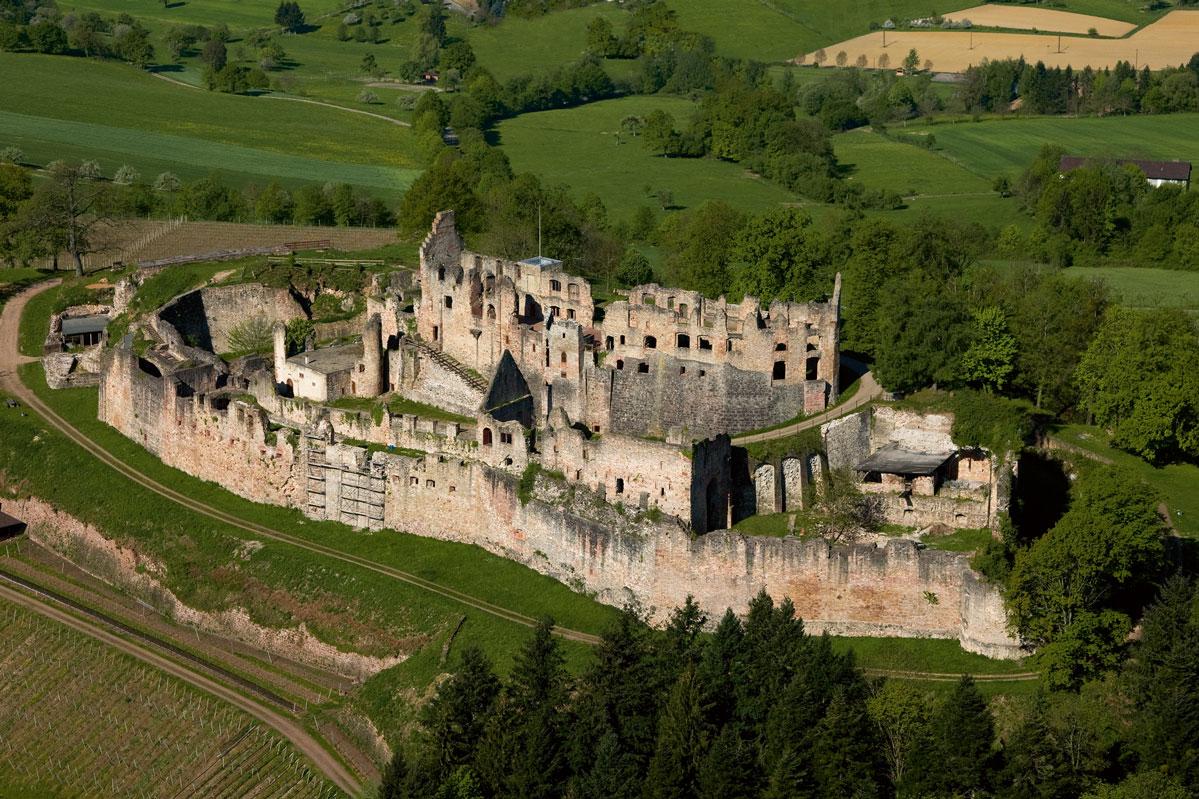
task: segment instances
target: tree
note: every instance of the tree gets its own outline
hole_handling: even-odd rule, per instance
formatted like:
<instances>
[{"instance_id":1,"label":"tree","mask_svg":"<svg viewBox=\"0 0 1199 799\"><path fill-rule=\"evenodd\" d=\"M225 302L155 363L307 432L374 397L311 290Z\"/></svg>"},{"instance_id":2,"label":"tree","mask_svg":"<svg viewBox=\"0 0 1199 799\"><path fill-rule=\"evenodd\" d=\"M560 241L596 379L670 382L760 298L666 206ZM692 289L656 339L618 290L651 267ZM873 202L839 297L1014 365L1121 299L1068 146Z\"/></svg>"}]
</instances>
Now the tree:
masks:
<instances>
[{"instance_id":1,"label":"tree","mask_svg":"<svg viewBox=\"0 0 1199 799\"><path fill-rule=\"evenodd\" d=\"M732 249L731 288L734 293L754 296L767 303L775 299L789 301L810 301L827 295L831 281L823 239L811 225L811 219L805 211L791 207L782 207L751 218L738 234Z\"/></svg>"},{"instance_id":2,"label":"tree","mask_svg":"<svg viewBox=\"0 0 1199 799\"><path fill-rule=\"evenodd\" d=\"M1147 771L1131 775L1116 785L1101 785L1084 795L1082 799L1192 799L1194 794L1177 779L1161 772Z\"/></svg>"},{"instance_id":3,"label":"tree","mask_svg":"<svg viewBox=\"0 0 1199 799\"><path fill-rule=\"evenodd\" d=\"M962 355L960 365L962 378L968 383L982 387L987 391L1002 390L1008 383L1012 374L1017 353L1016 341L1009 331L1006 319L1002 309L992 306L975 312L970 334L970 344Z\"/></svg>"},{"instance_id":4,"label":"tree","mask_svg":"<svg viewBox=\"0 0 1199 799\"><path fill-rule=\"evenodd\" d=\"M1018 554L1008 583L1007 604L1010 617L1024 639L1042 648L1039 657L1046 666L1047 679L1054 687L1070 687L1112 665L1131 625L1130 614L1138 610L1137 590L1153 579L1163 554L1162 522L1156 511L1156 496L1140 481L1113 468L1091 471L1076 482L1070 510L1046 534Z\"/></svg>"},{"instance_id":5,"label":"tree","mask_svg":"<svg viewBox=\"0 0 1199 799\"><path fill-rule=\"evenodd\" d=\"M855 66L861 69L865 69L868 65L868 57L864 54L860 54L855 61Z\"/></svg>"},{"instance_id":6,"label":"tree","mask_svg":"<svg viewBox=\"0 0 1199 799\"><path fill-rule=\"evenodd\" d=\"M635 248L629 246L622 257L616 273L616 279L622 286L629 287L653 282L653 270L647 257Z\"/></svg>"},{"instance_id":7,"label":"tree","mask_svg":"<svg viewBox=\"0 0 1199 799\"><path fill-rule=\"evenodd\" d=\"M866 704L868 714L877 727L883 745L882 750L887 765L888 775L893 785L902 786L905 782L911 761L925 744L929 733L929 722L926 698L908 683L887 681L876 689Z\"/></svg>"},{"instance_id":8,"label":"tree","mask_svg":"<svg viewBox=\"0 0 1199 799\"><path fill-rule=\"evenodd\" d=\"M916 49L912 48L903 61L903 67L906 73L910 74L914 73L918 70L920 63L920 59Z\"/></svg>"},{"instance_id":9,"label":"tree","mask_svg":"<svg viewBox=\"0 0 1199 799\"><path fill-rule=\"evenodd\" d=\"M588 25L586 35L586 47L587 51L603 58L609 58L616 54L619 48L619 42L614 33L611 23L605 17L596 17Z\"/></svg>"},{"instance_id":10,"label":"tree","mask_svg":"<svg viewBox=\"0 0 1199 799\"><path fill-rule=\"evenodd\" d=\"M842 68L846 66L848 62L848 55L843 49L837 53L835 58L835 62L837 66Z\"/></svg>"},{"instance_id":11,"label":"tree","mask_svg":"<svg viewBox=\"0 0 1199 799\"><path fill-rule=\"evenodd\" d=\"M758 795L754 777L757 771L751 746L741 739L733 724L724 726L716 737L701 765L698 777L698 799L755 799Z\"/></svg>"},{"instance_id":12,"label":"tree","mask_svg":"<svg viewBox=\"0 0 1199 799\"><path fill-rule=\"evenodd\" d=\"M408 771L407 764L401 749L397 747L382 773L377 795L377 799L411 799L411 795L407 788Z\"/></svg>"},{"instance_id":13,"label":"tree","mask_svg":"<svg viewBox=\"0 0 1199 799\"><path fill-rule=\"evenodd\" d=\"M298 3L294 0L282 0L275 11L274 20L284 31L291 33L298 33L303 31L306 26L305 16Z\"/></svg>"},{"instance_id":14,"label":"tree","mask_svg":"<svg viewBox=\"0 0 1199 799\"><path fill-rule=\"evenodd\" d=\"M381 73L379 69L377 61L373 53L368 53L363 58L358 70L364 74L378 77Z\"/></svg>"},{"instance_id":15,"label":"tree","mask_svg":"<svg viewBox=\"0 0 1199 799\"><path fill-rule=\"evenodd\" d=\"M256 198L255 207L255 216L259 221L271 224L287 224L293 219L293 203L290 195L277 181L271 181Z\"/></svg>"},{"instance_id":16,"label":"tree","mask_svg":"<svg viewBox=\"0 0 1199 799\"><path fill-rule=\"evenodd\" d=\"M567 677L560 645L552 633L553 621L547 618L539 622L532 637L519 651L496 713L492 716L476 757L478 768L490 793L497 797L539 799L560 796L565 782L567 765L565 747L566 718L563 711L567 695Z\"/></svg>"},{"instance_id":17,"label":"tree","mask_svg":"<svg viewBox=\"0 0 1199 799\"><path fill-rule=\"evenodd\" d=\"M907 276L894 279L885 284L879 304L877 320L877 337L878 345L874 373L881 383L891 391L910 392L932 385L951 382L958 373L958 357L967 345L968 334L966 309L959 298L931 277Z\"/></svg>"},{"instance_id":18,"label":"tree","mask_svg":"<svg viewBox=\"0 0 1199 799\"><path fill-rule=\"evenodd\" d=\"M113 178L113 184L118 185L127 186L136 183L140 180L140 173L133 167L125 163L118 169Z\"/></svg>"},{"instance_id":19,"label":"tree","mask_svg":"<svg viewBox=\"0 0 1199 799\"><path fill-rule=\"evenodd\" d=\"M477 747L484 734L486 722L493 711L500 692L500 683L488 658L477 646L470 646L463 650L460 661L449 680L442 684L436 696L422 711L420 724L428 737L432 757L443 779L457 767L472 765Z\"/></svg>"},{"instance_id":20,"label":"tree","mask_svg":"<svg viewBox=\"0 0 1199 799\"><path fill-rule=\"evenodd\" d=\"M1176 577L1166 583L1156 601L1145 613L1142 622L1142 636L1127 667L1132 697L1136 708L1134 741L1146 767L1159 769L1179 780L1192 794L1199 789L1199 692L1195 689L1199 681L1199 590L1194 579L1186 580ZM1114 793L1111 799L1124 799L1125 795Z\"/></svg>"},{"instance_id":21,"label":"tree","mask_svg":"<svg viewBox=\"0 0 1199 799\"><path fill-rule=\"evenodd\" d=\"M227 51L225 43L219 39L211 38L205 44L201 53L201 60L214 74L218 73L224 69L227 63Z\"/></svg>"},{"instance_id":22,"label":"tree","mask_svg":"<svg viewBox=\"0 0 1199 799\"><path fill-rule=\"evenodd\" d=\"M709 733L704 722L700 700L701 694L693 667L688 667L679 675L663 709L659 727L657 747L646 776L645 795L648 799L688 799L696 795L698 784L698 767L707 748Z\"/></svg>"},{"instance_id":23,"label":"tree","mask_svg":"<svg viewBox=\"0 0 1199 799\"><path fill-rule=\"evenodd\" d=\"M477 180L470 167L463 159L450 151L446 151L423 173L414 181L413 186L402 198L398 214L398 221L401 228L412 233L427 230L437 212L454 208L457 225L461 230L470 231L482 228L481 203L474 191Z\"/></svg>"},{"instance_id":24,"label":"tree","mask_svg":"<svg viewBox=\"0 0 1199 799\"><path fill-rule=\"evenodd\" d=\"M859 690L838 684L833 690L830 702L816 732L813 750L814 770L823 795L828 796L869 798L882 796L879 744Z\"/></svg>"},{"instance_id":25,"label":"tree","mask_svg":"<svg viewBox=\"0 0 1199 799\"><path fill-rule=\"evenodd\" d=\"M727 293L729 286L729 263L731 256L731 244L744 219L742 213L723 201L708 201L698 208L674 215L666 220L660 233L663 247L666 251L665 268L675 285L698 291L709 297L717 297Z\"/></svg>"},{"instance_id":26,"label":"tree","mask_svg":"<svg viewBox=\"0 0 1199 799\"><path fill-rule=\"evenodd\" d=\"M58 23L51 20L42 20L29 26L26 30L26 35L32 49L39 53L50 54L62 54L67 52L69 45L67 33Z\"/></svg>"},{"instance_id":27,"label":"tree","mask_svg":"<svg viewBox=\"0 0 1199 799\"><path fill-rule=\"evenodd\" d=\"M823 65L827 60L827 55L824 49L820 47L813 55L813 62L819 67Z\"/></svg>"},{"instance_id":28,"label":"tree","mask_svg":"<svg viewBox=\"0 0 1199 799\"><path fill-rule=\"evenodd\" d=\"M1199 373L1192 366L1199 361L1199 336L1192 322L1180 311L1140 311L1110 308L1077 367L1077 379L1083 405L1097 423L1111 430L1113 444L1157 463L1180 458L1199 458Z\"/></svg>"},{"instance_id":29,"label":"tree","mask_svg":"<svg viewBox=\"0 0 1199 799\"><path fill-rule=\"evenodd\" d=\"M890 56L886 53L881 53L877 59L877 67L882 70L888 69L890 65Z\"/></svg>"},{"instance_id":30,"label":"tree","mask_svg":"<svg viewBox=\"0 0 1199 799\"><path fill-rule=\"evenodd\" d=\"M929 744L921 750L913 765L912 781L913 795L935 795L948 796L977 794L989 787L994 769L992 746L994 738L994 722L985 700L969 675L964 675L937 708L931 718Z\"/></svg>"},{"instance_id":31,"label":"tree","mask_svg":"<svg viewBox=\"0 0 1199 799\"><path fill-rule=\"evenodd\" d=\"M63 248L72 256L76 276L83 276L83 256L94 251L96 233L111 222L103 211L104 188L97 182L100 174L93 162L75 163L55 161L47 169L49 181L41 186L30 200L30 223L42 228L49 235L60 240Z\"/></svg>"}]
</instances>

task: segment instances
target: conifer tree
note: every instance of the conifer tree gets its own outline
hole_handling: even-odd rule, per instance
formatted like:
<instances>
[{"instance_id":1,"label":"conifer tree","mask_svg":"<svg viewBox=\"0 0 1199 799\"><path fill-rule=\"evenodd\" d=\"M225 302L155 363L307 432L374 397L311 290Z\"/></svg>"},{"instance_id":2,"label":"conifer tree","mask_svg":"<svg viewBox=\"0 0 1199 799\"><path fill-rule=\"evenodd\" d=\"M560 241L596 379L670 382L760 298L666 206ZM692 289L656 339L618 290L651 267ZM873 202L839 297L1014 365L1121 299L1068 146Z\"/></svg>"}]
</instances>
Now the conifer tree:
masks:
<instances>
[{"instance_id":1,"label":"conifer tree","mask_svg":"<svg viewBox=\"0 0 1199 799\"><path fill-rule=\"evenodd\" d=\"M914 781L918 793L947 794L977 792L989 788L994 765L992 750L994 735L993 720L985 700L969 675L964 675L933 715L930 726L931 744L922 754Z\"/></svg>"},{"instance_id":2,"label":"conifer tree","mask_svg":"<svg viewBox=\"0 0 1199 799\"><path fill-rule=\"evenodd\" d=\"M408 770L406 761L402 750L397 747L383 771L377 795L378 799L408 799L411 795L408 789Z\"/></svg>"},{"instance_id":3,"label":"conifer tree","mask_svg":"<svg viewBox=\"0 0 1199 799\"><path fill-rule=\"evenodd\" d=\"M591 767L580 777L574 781L570 795L575 799L632 799L640 795L642 771L638 768L635 757L626 751L616 734L609 731L597 742Z\"/></svg>"},{"instance_id":4,"label":"conifer tree","mask_svg":"<svg viewBox=\"0 0 1199 799\"><path fill-rule=\"evenodd\" d=\"M697 792L699 764L707 749L708 733L703 718L704 714L700 703L701 693L694 669L689 667L681 674L671 690L660 719L657 747L648 771L644 794L649 799L691 799Z\"/></svg>"},{"instance_id":5,"label":"conifer tree","mask_svg":"<svg viewBox=\"0 0 1199 799\"><path fill-rule=\"evenodd\" d=\"M701 765L698 776L698 799L752 799L758 795L757 775L758 771L751 748L742 740L732 725L727 725L717 735Z\"/></svg>"},{"instance_id":6,"label":"conifer tree","mask_svg":"<svg viewBox=\"0 0 1199 799\"><path fill-rule=\"evenodd\" d=\"M483 735L485 723L492 712L500 690L500 684L491 663L481 649L472 645L463 650L460 662L452 677L441 686L436 697L427 705L422 715L421 723L429 739L430 757L436 768L438 780L444 779L455 769L472 763L475 751Z\"/></svg>"},{"instance_id":7,"label":"conifer tree","mask_svg":"<svg viewBox=\"0 0 1199 799\"><path fill-rule=\"evenodd\" d=\"M813 757L816 775L823 795L851 797L866 799L881 795L882 770L879 757L881 747L867 713L861 692L839 685L833 692L825 714L816 732L813 743Z\"/></svg>"}]
</instances>

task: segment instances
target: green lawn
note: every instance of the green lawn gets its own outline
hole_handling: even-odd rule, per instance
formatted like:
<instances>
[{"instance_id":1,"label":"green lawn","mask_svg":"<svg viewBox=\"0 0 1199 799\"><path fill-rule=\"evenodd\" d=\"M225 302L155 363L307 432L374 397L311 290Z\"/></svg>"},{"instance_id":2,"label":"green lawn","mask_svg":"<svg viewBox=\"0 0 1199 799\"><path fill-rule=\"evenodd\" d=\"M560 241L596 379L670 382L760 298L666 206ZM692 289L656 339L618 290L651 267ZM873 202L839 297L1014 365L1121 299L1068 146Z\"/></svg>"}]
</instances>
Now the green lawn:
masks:
<instances>
[{"instance_id":1,"label":"green lawn","mask_svg":"<svg viewBox=\"0 0 1199 799\"><path fill-rule=\"evenodd\" d=\"M636 139L617 140L621 120L629 115L643 116L658 108L671 112L681 126L687 123L695 106L680 98L635 96L604 101L570 109L527 114L499 124L499 142L517 172L535 171L550 183L566 183L577 196L594 191L616 218L627 218L637 206L656 202L643 191L646 186L671 190L676 207L694 207L707 200L721 199L746 210L760 210L794 199L784 189L752 175L738 165L710 159L665 158L654 155Z\"/></svg>"},{"instance_id":2,"label":"green lawn","mask_svg":"<svg viewBox=\"0 0 1199 799\"><path fill-rule=\"evenodd\" d=\"M1044 144L1061 145L1071 154L1100 157L1137 157L1199 161L1199 114L1175 114L1093 118L1014 117L976 122L967 121L947 122L926 126L936 137L938 151L970 171L987 178L1003 174L1015 176L1028 166Z\"/></svg>"},{"instance_id":3,"label":"green lawn","mask_svg":"<svg viewBox=\"0 0 1199 799\"><path fill-rule=\"evenodd\" d=\"M501 82L518 75L542 72L577 60L584 54L587 25L596 17L605 17L611 22L618 35L623 31L628 16L611 3L600 3L580 8L560 11L533 18L508 17L496 26L473 26L464 35L474 50L479 61Z\"/></svg>"},{"instance_id":4,"label":"green lawn","mask_svg":"<svg viewBox=\"0 0 1199 799\"><path fill-rule=\"evenodd\" d=\"M1107 284L1122 305L1137 308L1178 308L1190 311L1199 311L1199 272L1163 269L1128 267L1071 267L1065 271L1072 277L1097 279Z\"/></svg>"},{"instance_id":5,"label":"green lawn","mask_svg":"<svg viewBox=\"0 0 1199 799\"><path fill-rule=\"evenodd\" d=\"M832 640L839 651L853 650L860 665L866 668L899 671L917 671L948 674L1012 674L1025 673L1031 670L1025 662L994 659L964 651L956 640L937 639L875 638L868 637L856 638L837 637Z\"/></svg>"},{"instance_id":6,"label":"green lawn","mask_svg":"<svg viewBox=\"0 0 1199 799\"><path fill-rule=\"evenodd\" d=\"M887 138L867 128L833 136L834 149L839 165L848 170L847 179L874 188L888 189L907 195L992 195L989 182L931 151L918 146Z\"/></svg>"},{"instance_id":7,"label":"green lawn","mask_svg":"<svg viewBox=\"0 0 1199 799\"><path fill-rule=\"evenodd\" d=\"M992 532L988 529L961 529L947 535L932 536L927 534L921 541L929 548L949 551L968 552L975 552L984 548L992 538Z\"/></svg>"},{"instance_id":8,"label":"green lawn","mask_svg":"<svg viewBox=\"0 0 1199 799\"><path fill-rule=\"evenodd\" d=\"M0 145L17 144L32 161L44 163L54 157L97 158L107 173L127 162L149 176L167 169L189 177L219 170L234 179L263 181L275 175L290 181L345 182L370 188L376 193L396 196L417 176L420 165L409 130L391 123L320 106L271 99L226 95L177 86L125 65L74 58L0 53L0 72L6 76L4 105L0 115Z\"/></svg>"},{"instance_id":9,"label":"green lawn","mask_svg":"<svg viewBox=\"0 0 1199 799\"><path fill-rule=\"evenodd\" d=\"M1173 525L1180 534L1190 537L1199 537L1199 464L1175 464L1157 468L1136 456L1108 446L1108 436L1100 428L1082 425L1067 425L1054 432L1054 436L1066 442L1109 459L1119 466L1125 468L1144 479L1163 499L1168 507Z\"/></svg>"}]
</instances>

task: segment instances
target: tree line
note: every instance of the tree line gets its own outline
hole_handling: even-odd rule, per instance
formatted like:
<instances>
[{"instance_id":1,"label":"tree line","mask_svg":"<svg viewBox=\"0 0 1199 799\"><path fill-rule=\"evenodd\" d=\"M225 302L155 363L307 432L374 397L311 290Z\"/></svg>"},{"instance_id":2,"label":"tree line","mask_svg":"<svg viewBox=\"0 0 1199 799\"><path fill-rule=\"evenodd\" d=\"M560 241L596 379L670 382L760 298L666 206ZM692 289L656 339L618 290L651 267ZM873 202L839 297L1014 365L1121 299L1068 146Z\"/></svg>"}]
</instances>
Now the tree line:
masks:
<instances>
[{"instance_id":1,"label":"tree line","mask_svg":"<svg viewBox=\"0 0 1199 799\"><path fill-rule=\"evenodd\" d=\"M83 257L100 245L100 231L117 218L186 216L198 220L309 225L390 226L395 217L384 202L346 184L306 185L290 191L274 181L262 186L231 187L216 174L185 183L172 173L161 173L150 183L131 167L123 165L110 180L103 177L97 163L55 161L45 167L43 180L34 183L32 170L11 162L21 157L9 148L0 160L0 261L11 266L49 258L57 262L58 253L67 252L78 275L82 273Z\"/></svg>"},{"instance_id":2,"label":"tree line","mask_svg":"<svg viewBox=\"0 0 1199 799\"><path fill-rule=\"evenodd\" d=\"M123 60L142 68L154 62L155 54L147 28L128 13L105 17L94 11L63 13L52 0L35 3L22 0L0 0L0 50L7 51L29 50L40 53L58 55L67 54Z\"/></svg>"},{"instance_id":3,"label":"tree line","mask_svg":"<svg viewBox=\"0 0 1199 799\"><path fill-rule=\"evenodd\" d=\"M539 625L519 651L509 676L502 678L479 648L466 647L421 714L419 728L409 741L398 742L378 792L379 798L485 799L563 797L574 799L789 799L793 797L990 797L1018 799L1181 799L1199 788L1199 694L1192 689L1199 670L1199 595L1193 581L1169 580L1144 620L1142 637L1125 667L1072 693L1039 693L1029 701L1008 704L1002 726L969 676L939 695L912 683L866 678L850 653L837 653L829 638L809 635L789 599L776 603L763 592L750 603L744 621L727 611L710 634L701 632L708 621L689 598L660 630L649 626L635 609L627 608L605 634L581 675L569 674L549 619Z\"/></svg>"},{"instance_id":4,"label":"tree line","mask_svg":"<svg viewBox=\"0 0 1199 799\"><path fill-rule=\"evenodd\" d=\"M1199 195L1175 184L1151 188L1139 167L1098 159L1062 174L1059 161L1066 151L1055 145L1045 145L1014 185L1002 187L1018 196L1023 209L1037 221L1036 229L1026 235L1014 226L1001 232L996 248L1004 257L1033 259L1061 266L1111 264L1199 270Z\"/></svg>"}]
</instances>

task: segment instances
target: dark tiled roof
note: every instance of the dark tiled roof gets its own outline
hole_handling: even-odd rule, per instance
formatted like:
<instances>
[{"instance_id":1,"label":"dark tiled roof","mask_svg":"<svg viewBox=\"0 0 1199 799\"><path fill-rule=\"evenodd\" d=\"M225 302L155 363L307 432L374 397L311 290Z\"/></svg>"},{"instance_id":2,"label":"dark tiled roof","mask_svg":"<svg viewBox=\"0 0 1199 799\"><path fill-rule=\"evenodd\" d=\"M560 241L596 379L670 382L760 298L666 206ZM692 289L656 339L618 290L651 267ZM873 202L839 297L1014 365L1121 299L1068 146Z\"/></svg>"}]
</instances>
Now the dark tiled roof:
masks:
<instances>
[{"instance_id":1,"label":"dark tiled roof","mask_svg":"<svg viewBox=\"0 0 1199 799\"><path fill-rule=\"evenodd\" d=\"M25 523L0 510L0 537L7 536L17 535L24 531L26 527Z\"/></svg>"},{"instance_id":2,"label":"dark tiled roof","mask_svg":"<svg viewBox=\"0 0 1199 799\"><path fill-rule=\"evenodd\" d=\"M107 326L109 319L106 314L77 317L69 317L62 320L62 335L78 335L88 333L102 332Z\"/></svg>"},{"instance_id":3,"label":"dark tiled roof","mask_svg":"<svg viewBox=\"0 0 1199 799\"><path fill-rule=\"evenodd\" d=\"M933 473L953 456L953 452L930 453L905 450L895 446L888 446L874 452L864 461L856 466L856 470L862 472L876 472L892 474L917 475L927 475Z\"/></svg>"},{"instance_id":4,"label":"dark tiled roof","mask_svg":"<svg viewBox=\"0 0 1199 799\"><path fill-rule=\"evenodd\" d=\"M1112 163L1120 165L1135 165L1143 171L1148 179L1183 181L1189 181L1191 170L1191 162L1181 161L1159 161L1135 159L1112 159ZM1059 163L1059 170L1063 173L1095 163L1101 163L1105 159L1097 159L1074 156L1063 156Z\"/></svg>"}]
</instances>

